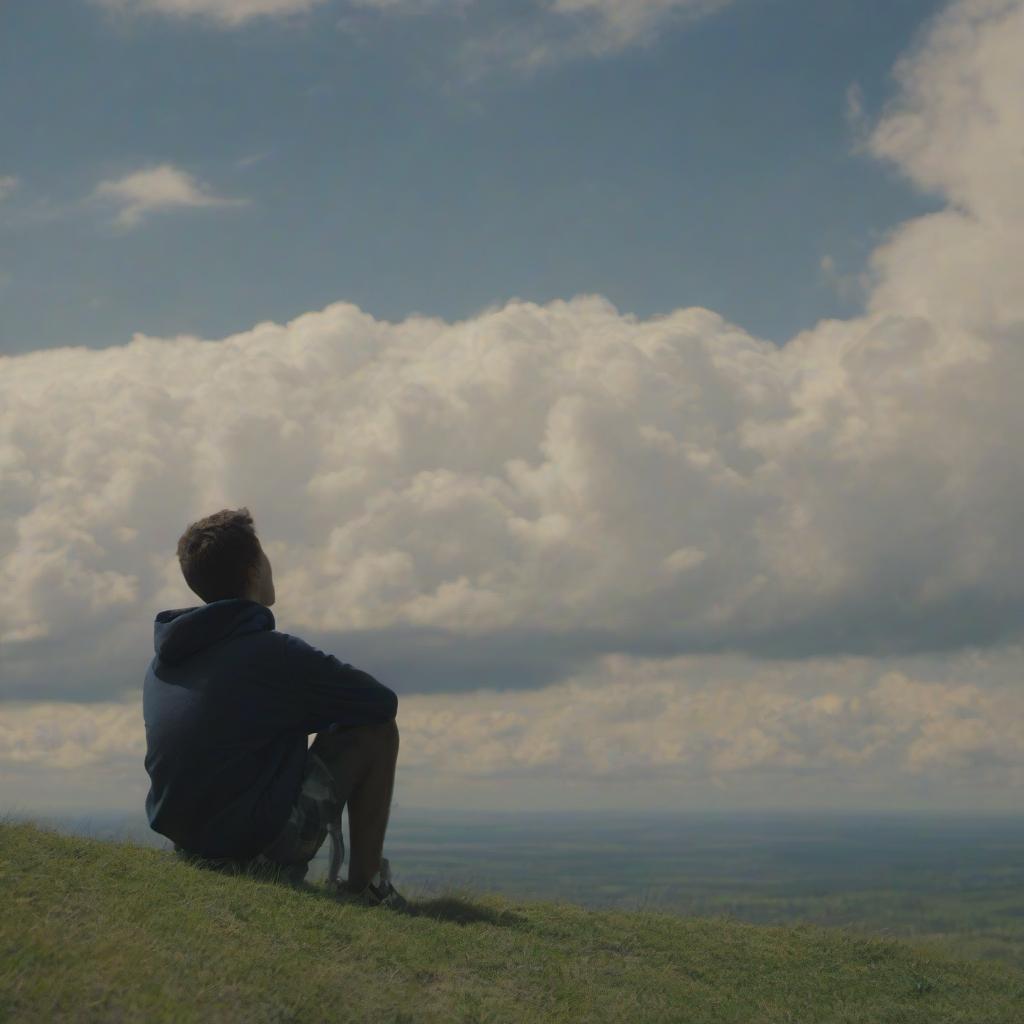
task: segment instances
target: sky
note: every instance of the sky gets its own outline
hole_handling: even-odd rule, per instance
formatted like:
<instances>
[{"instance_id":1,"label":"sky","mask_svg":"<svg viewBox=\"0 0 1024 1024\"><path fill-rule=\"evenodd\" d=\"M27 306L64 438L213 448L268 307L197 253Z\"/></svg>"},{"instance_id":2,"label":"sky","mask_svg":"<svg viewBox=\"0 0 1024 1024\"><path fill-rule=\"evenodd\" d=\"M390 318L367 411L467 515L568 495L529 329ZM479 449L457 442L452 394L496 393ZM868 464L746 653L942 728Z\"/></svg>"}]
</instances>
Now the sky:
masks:
<instances>
[{"instance_id":1,"label":"sky","mask_svg":"<svg viewBox=\"0 0 1024 1024\"><path fill-rule=\"evenodd\" d=\"M0 150L0 177L14 181L0 210L0 353L70 345L123 346L135 333L221 337L267 319L281 322L343 298L388 321L418 313L460 320L515 297L538 302L600 292L623 311L645 317L696 304L714 309L756 335L780 343L818 319L857 311L856 276L877 239L895 223L936 204L856 152L857 132L847 116L851 88L866 112L876 112L891 91L890 66L937 6L934 1L736 0L689 20L687 3L611 2L570 18L542 3L525 19L522 3L336 3L91 3L85 0L12 1L0 13L0 115L10 143ZM651 11L651 29L593 56L579 51L584 30L599 31L602 10ZM524 68L525 54L546 46L552 55ZM511 49L479 67L486 46ZM264 7L279 15L243 16Z\"/></svg>"},{"instance_id":2,"label":"sky","mask_svg":"<svg viewBox=\"0 0 1024 1024\"><path fill-rule=\"evenodd\" d=\"M1024 433L1024 1L710 0L62 0L0 8L0 650L0 804L21 811L140 808L146 789L140 695L157 610L195 605L173 553L186 524L222 507L248 506L275 571L277 625L370 672L399 693L402 748L395 797L402 806L523 809L1020 811L1024 766L1022 665Z\"/></svg>"}]
</instances>

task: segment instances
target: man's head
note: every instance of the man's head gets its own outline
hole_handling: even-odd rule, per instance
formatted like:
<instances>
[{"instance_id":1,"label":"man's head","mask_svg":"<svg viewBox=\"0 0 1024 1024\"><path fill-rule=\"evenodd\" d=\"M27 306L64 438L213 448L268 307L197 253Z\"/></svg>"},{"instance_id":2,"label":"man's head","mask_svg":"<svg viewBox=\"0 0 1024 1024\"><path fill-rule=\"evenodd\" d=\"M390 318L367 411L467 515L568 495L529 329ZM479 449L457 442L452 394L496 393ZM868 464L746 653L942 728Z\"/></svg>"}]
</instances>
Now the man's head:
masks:
<instances>
[{"instance_id":1,"label":"man's head","mask_svg":"<svg viewBox=\"0 0 1024 1024\"><path fill-rule=\"evenodd\" d=\"M231 598L247 598L268 606L274 603L275 593L271 566L256 535L249 509L243 507L236 510L225 509L190 524L178 542L177 554L186 583L205 603Z\"/></svg>"}]
</instances>

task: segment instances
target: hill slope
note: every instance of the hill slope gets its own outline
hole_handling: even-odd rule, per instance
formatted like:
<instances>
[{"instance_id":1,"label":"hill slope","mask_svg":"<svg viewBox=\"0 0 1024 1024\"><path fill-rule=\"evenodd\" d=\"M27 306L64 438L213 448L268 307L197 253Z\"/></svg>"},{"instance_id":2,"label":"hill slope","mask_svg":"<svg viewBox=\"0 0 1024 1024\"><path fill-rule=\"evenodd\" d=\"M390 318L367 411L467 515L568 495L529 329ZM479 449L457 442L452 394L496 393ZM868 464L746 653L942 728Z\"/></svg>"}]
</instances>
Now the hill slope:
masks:
<instances>
[{"instance_id":1,"label":"hill slope","mask_svg":"<svg viewBox=\"0 0 1024 1024\"><path fill-rule=\"evenodd\" d=\"M1024 974L1001 965L952 960L926 948L808 926L758 927L724 919L682 919L658 913L590 912L568 904L514 904L492 896L423 900L413 916L339 903L315 888L295 890L265 881L201 870L160 851L59 835L28 824L0 824L0 884L5 898L0 928L0 1021L285 1021L477 1022L735 1022L739 1024L897 1024L1018 1024L1024 1020Z\"/></svg>"}]
</instances>

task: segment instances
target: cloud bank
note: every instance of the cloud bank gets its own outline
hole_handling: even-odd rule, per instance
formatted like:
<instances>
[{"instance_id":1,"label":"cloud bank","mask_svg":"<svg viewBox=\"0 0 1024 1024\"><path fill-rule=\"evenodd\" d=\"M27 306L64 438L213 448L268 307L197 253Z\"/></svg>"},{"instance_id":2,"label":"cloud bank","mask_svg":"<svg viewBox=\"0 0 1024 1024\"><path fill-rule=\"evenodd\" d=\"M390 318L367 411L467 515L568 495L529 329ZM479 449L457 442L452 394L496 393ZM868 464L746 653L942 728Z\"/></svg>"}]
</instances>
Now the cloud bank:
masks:
<instances>
[{"instance_id":1,"label":"cloud bank","mask_svg":"<svg viewBox=\"0 0 1024 1024\"><path fill-rule=\"evenodd\" d=\"M401 803L448 803L453 788L488 793L486 806L507 806L517 787L547 785L547 805L613 800L615 793L628 790L632 808L669 810L701 803L755 807L787 800L792 806L829 807L829 794L841 793L866 807L907 806L920 810L948 807L950 796L974 811L1013 810L1013 794L1024 781L1024 697L1014 680L1023 650L1016 648L989 660L965 654L943 662L881 666L868 658L772 664L731 657L685 657L664 661L611 655L594 669L542 690L513 693L477 692L455 702L443 695L407 696L401 702L402 755L398 790ZM27 783L38 787L60 804L61 781L69 773L132 795L136 803L146 784L142 763L146 744L138 699L127 702L91 704L53 703L10 707L0 722L0 776L14 793ZM988 685L980 686L971 679L987 669Z\"/></svg>"}]
</instances>

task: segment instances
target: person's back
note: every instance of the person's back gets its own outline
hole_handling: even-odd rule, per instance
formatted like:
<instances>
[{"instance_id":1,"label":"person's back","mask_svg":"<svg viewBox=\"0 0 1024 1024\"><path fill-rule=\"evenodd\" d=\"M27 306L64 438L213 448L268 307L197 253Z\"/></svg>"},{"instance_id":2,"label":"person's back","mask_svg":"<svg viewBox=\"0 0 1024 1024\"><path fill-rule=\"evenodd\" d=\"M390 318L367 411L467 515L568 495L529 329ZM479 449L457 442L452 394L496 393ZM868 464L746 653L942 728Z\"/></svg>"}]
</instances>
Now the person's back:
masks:
<instances>
[{"instance_id":1,"label":"person's back","mask_svg":"<svg viewBox=\"0 0 1024 1024\"><path fill-rule=\"evenodd\" d=\"M257 854L282 827L300 784L307 746L307 734L300 729L294 704L284 692L283 665L272 612L256 602L229 599L194 608L159 612L155 624L155 656L145 677L143 707L147 739L146 768L153 782L145 805L151 826L183 848L203 857L248 857Z\"/></svg>"},{"instance_id":2,"label":"person's back","mask_svg":"<svg viewBox=\"0 0 1024 1024\"><path fill-rule=\"evenodd\" d=\"M145 675L143 707L147 741L145 765L152 784L145 805L152 829L173 840L179 852L203 858L241 860L265 857L275 863L307 863L348 801L352 856L348 878L360 892L376 879L378 891L397 897L387 882L387 862L381 855L397 755L396 694L369 674L277 629L269 606L275 599L271 568L257 540L247 510L226 510L190 526L179 542L178 552L187 583L208 602L200 606L158 612L154 625L154 656ZM308 735L321 733L309 748Z\"/></svg>"}]
</instances>

